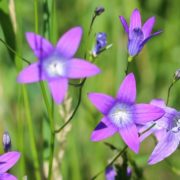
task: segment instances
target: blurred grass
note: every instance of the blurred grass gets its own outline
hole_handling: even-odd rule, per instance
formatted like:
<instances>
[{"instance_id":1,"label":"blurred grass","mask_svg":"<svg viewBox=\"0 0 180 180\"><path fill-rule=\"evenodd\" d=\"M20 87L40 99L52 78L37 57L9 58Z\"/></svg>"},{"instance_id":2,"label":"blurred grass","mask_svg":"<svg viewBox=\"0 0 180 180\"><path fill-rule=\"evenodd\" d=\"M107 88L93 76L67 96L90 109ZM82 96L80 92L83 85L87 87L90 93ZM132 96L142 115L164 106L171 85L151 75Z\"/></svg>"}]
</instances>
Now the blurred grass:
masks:
<instances>
[{"instance_id":1,"label":"blurred grass","mask_svg":"<svg viewBox=\"0 0 180 180\"><path fill-rule=\"evenodd\" d=\"M130 66L130 70L136 73L138 94L137 99L138 102L148 102L153 98L159 98L166 99L168 87L171 81L174 71L180 67L180 21L179 0L141 0L113 0L115 1L101 0L97 1L93 0L62 0L56 2L55 22L53 26L53 30L50 37L53 43L56 43L61 34L71 27L79 25L83 27L84 31L83 41L76 56L82 58L84 53L87 41L87 32L94 9L99 5L103 5L106 10L102 16L98 17L94 25L91 42L93 40L95 33L103 31L107 33L108 37L108 42L113 44L112 48L101 55L97 61L97 65L101 68L103 73L88 79L83 90L83 100L79 110L73 120L71 132L68 134L66 147L62 165L59 169L64 179L81 180L88 179L104 167L113 154L102 142L94 143L89 140L92 131L102 116L96 111L87 98L87 92L103 92L114 96L124 76L124 72L126 63L126 49L127 39L119 20L118 15L124 15L128 20L133 9L138 7L142 14L143 22L150 16L156 16L156 24L154 30L163 29L163 33L149 42L137 58ZM20 85L16 84L16 77L17 73L14 63L5 46L0 42L0 119L1 123L0 130L0 135L6 129L10 132L14 149L25 151L18 166L15 167L14 172L20 177L27 174L30 179L34 179L32 163L32 156L30 150L27 123L24 114L24 105L17 100L21 97ZM25 32L34 30L35 29L33 0L29 1L15 0L17 24L16 42L18 54L33 62L35 58L25 39ZM148 166L146 161L154 147L154 141L149 137L141 146L141 150L139 155L131 154L137 161L140 166L145 166L145 176L147 180L167 180L169 179L176 180L180 178L178 176L165 161L153 166ZM45 112L44 105L38 84L27 85L30 98L31 110L34 123L34 127L38 149L39 158L42 166L42 158L43 150L47 142L43 140L43 124ZM170 99L170 105L180 110L179 98L180 100L180 82L174 86ZM180 171L180 162L178 158L180 154L179 150L167 159L174 164L172 165ZM43 34L43 8L42 3L46 1L39 0L39 24L40 34ZM116 135L106 140L122 148L123 146L120 136ZM7 5L8 1L2 0L0 3L0 10L8 13ZM71 86L70 91L74 98L73 104L76 103L77 93ZM27 64L21 62L21 59L16 58L16 63L19 69ZM5 39L2 26L0 28L0 38ZM56 114L57 123L62 123L62 119ZM101 175L98 179L105 179ZM47 1L50 7L51 1ZM24 131L20 133L19 128ZM1 153L3 148L0 147Z\"/></svg>"}]
</instances>

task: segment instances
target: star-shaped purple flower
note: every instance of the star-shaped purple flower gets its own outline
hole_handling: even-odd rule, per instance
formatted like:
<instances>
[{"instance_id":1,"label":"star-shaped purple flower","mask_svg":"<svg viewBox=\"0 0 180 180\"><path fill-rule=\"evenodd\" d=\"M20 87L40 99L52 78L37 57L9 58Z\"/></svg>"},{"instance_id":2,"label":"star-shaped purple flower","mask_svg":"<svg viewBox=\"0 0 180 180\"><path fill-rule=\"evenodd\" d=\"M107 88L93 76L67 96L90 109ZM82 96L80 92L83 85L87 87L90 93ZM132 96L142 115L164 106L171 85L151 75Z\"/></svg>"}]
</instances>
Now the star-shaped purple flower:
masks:
<instances>
[{"instance_id":1,"label":"star-shaped purple flower","mask_svg":"<svg viewBox=\"0 0 180 180\"><path fill-rule=\"evenodd\" d=\"M20 154L19 152L11 151L13 152L9 152L4 154L0 156L0 179L3 180L16 180L18 179L14 176L8 173L6 173L10 168L14 166L19 159L20 158Z\"/></svg>"},{"instance_id":2,"label":"star-shaped purple flower","mask_svg":"<svg viewBox=\"0 0 180 180\"><path fill-rule=\"evenodd\" d=\"M77 50L79 46L81 40L82 34L82 29L79 27L74 27L65 33L59 40L55 47L47 40L40 36L30 32L26 34L26 38L35 55L36 55L39 61L32 64L27 67L21 71L17 79L18 83L31 83L43 80L47 80L52 95L54 100L58 104L62 102L65 96L66 92L68 88L68 79L70 78L75 79L79 78L83 78L95 75L99 73L100 69L96 66L82 59L77 58L73 58L73 57Z\"/></svg>"},{"instance_id":3,"label":"star-shaped purple flower","mask_svg":"<svg viewBox=\"0 0 180 180\"><path fill-rule=\"evenodd\" d=\"M120 20L124 28L124 29L128 36L128 49L129 55L133 57L139 53L147 42L148 41L153 37L157 35L163 31L154 32L156 33L151 34L155 21L155 17L152 17L147 20L143 26L141 24L141 16L139 11L137 10L139 9L135 9L132 14L130 19L130 23L129 27L124 17L122 16L120 16Z\"/></svg>"},{"instance_id":4,"label":"star-shaped purple flower","mask_svg":"<svg viewBox=\"0 0 180 180\"><path fill-rule=\"evenodd\" d=\"M117 132L119 133L125 142L134 152L138 153L140 141L138 135L138 131L136 126L139 124L144 124L150 121L158 119L164 115L164 111L160 108L153 105L147 104L135 104L136 94L136 84L134 75L131 73L126 76L120 87L116 98L104 94L98 93L89 93L89 97L91 101L96 107L104 116L93 132L91 136L91 141L99 141L109 137L113 135Z\"/></svg>"},{"instance_id":5,"label":"star-shaped purple flower","mask_svg":"<svg viewBox=\"0 0 180 180\"><path fill-rule=\"evenodd\" d=\"M160 118L157 122L159 126L159 128L156 128L151 131L156 134L156 136L158 139L158 143L152 153L148 161L149 164L155 164L163 160L172 154L178 147L180 143L180 112L172 108L168 107L166 107L164 102L162 101L155 104L158 106L164 107L163 108L165 112L164 116Z\"/></svg>"}]
</instances>

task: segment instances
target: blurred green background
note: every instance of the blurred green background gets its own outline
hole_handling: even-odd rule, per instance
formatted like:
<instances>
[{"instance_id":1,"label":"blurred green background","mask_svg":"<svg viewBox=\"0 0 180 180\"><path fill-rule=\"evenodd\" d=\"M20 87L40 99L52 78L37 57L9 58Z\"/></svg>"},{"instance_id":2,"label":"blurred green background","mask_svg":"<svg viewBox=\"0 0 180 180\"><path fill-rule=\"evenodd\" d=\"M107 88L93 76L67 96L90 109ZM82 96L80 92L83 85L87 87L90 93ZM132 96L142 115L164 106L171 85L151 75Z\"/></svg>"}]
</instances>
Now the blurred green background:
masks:
<instances>
[{"instance_id":1,"label":"blurred green background","mask_svg":"<svg viewBox=\"0 0 180 180\"><path fill-rule=\"evenodd\" d=\"M100 32L106 32L108 37L108 42L113 44L112 48L100 55L95 63L102 69L102 73L94 77L88 79L83 89L82 100L80 107L70 126L62 133L56 135L55 159L53 169L54 179L77 180L85 180L89 179L105 166L115 153L101 142L95 143L90 141L90 134L102 116L92 105L87 97L87 92L102 92L115 96L118 88L124 76L127 58L127 38L118 17L122 14L128 20L134 8L138 8L141 11L143 23L149 16L156 16L156 23L153 31L162 29L163 33L153 39L145 46L143 50L130 65L130 71L135 72L137 83L137 102L148 102L154 98L161 98L166 100L167 94L167 90L172 80L173 74L180 66L180 13L179 9L180 5L180 0L97 0L56 0L52 21L51 0L38 0L39 34L44 35L55 44L60 36L71 27L79 25L83 27L84 33L82 42L76 56L83 58L87 45L87 34L94 9L100 5L105 8L105 12L101 16L97 18L94 24L90 42L95 41L95 33ZM16 83L17 72L23 67L28 65L22 59L10 52L2 42L0 42L0 134L1 138L4 130L8 130L12 139L12 149L17 150L22 152L21 159L11 172L17 175L21 180L23 176L27 175L29 179L35 179L33 162L29 136L28 126L23 97L23 92L27 92L30 104L30 113L33 120L33 124L41 169L42 179L45 179L44 174L47 174L47 167L49 151L49 125L45 106L43 101L39 84L30 84L23 88ZM16 51L18 55L27 59L33 63L36 59L25 39L25 32L31 31L35 32L34 4L33 0L26 1L20 0L0 0L0 38L4 40L8 45ZM147 165L147 160L155 145L154 139L150 137L141 144L140 154L136 155L129 150L127 151L136 162L138 166L143 168L144 178L148 180L175 180L179 179L180 173L179 149L165 161L152 166ZM63 124L64 119L63 108L67 110L66 115L71 112L77 103L78 89L70 86L68 95L69 99L62 105L55 108L55 119L57 128ZM180 109L180 82L173 87L170 99L170 106ZM123 148L123 142L118 134L106 140L119 148ZM50 18L49 26L44 26L44 21ZM104 179L104 175L100 175L97 179ZM2 145L0 151L3 153ZM89 45L89 51L92 45Z\"/></svg>"}]
</instances>

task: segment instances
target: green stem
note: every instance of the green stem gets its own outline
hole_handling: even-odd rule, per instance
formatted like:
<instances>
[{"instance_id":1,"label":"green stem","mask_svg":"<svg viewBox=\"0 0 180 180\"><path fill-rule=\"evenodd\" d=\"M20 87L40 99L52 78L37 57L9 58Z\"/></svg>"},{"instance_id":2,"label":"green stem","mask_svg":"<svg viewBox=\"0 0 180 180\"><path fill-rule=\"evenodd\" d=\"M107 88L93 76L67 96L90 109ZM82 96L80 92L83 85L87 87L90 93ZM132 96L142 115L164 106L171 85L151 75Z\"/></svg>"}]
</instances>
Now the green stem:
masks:
<instances>
[{"instance_id":1,"label":"green stem","mask_svg":"<svg viewBox=\"0 0 180 180\"><path fill-rule=\"evenodd\" d=\"M35 173L36 179L39 180L41 179L40 172L39 164L38 155L36 147L34 133L33 129L33 125L30 109L29 101L27 91L25 86L23 85L22 89L23 91L24 102L27 122L28 124L28 128L30 136L30 145L32 150L32 154L34 163Z\"/></svg>"},{"instance_id":2,"label":"green stem","mask_svg":"<svg viewBox=\"0 0 180 180\"><path fill-rule=\"evenodd\" d=\"M46 91L45 86L43 82L40 82L41 89L42 93L46 108L47 108L48 115L49 117L50 128L51 132L50 145L50 151L49 164L48 179L49 180L51 179L52 173L53 158L54 154L54 149L55 139L54 126L53 113L51 111L52 109L49 103L48 98Z\"/></svg>"},{"instance_id":3,"label":"green stem","mask_svg":"<svg viewBox=\"0 0 180 180\"><path fill-rule=\"evenodd\" d=\"M62 131L71 121L75 115L80 105L82 97L82 91L84 84L86 80L86 79L85 77L81 83L80 82L81 86L76 86L79 87L79 92L78 101L76 106L72 114L66 122L57 130L55 130L55 133L58 133Z\"/></svg>"},{"instance_id":4,"label":"green stem","mask_svg":"<svg viewBox=\"0 0 180 180\"><path fill-rule=\"evenodd\" d=\"M166 105L168 105L170 96L171 90L176 81L175 78L172 83L170 85L168 89L168 93L166 103Z\"/></svg>"},{"instance_id":5,"label":"green stem","mask_svg":"<svg viewBox=\"0 0 180 180\"><path fill-rule=\"evenodd\" d=\"M38 33L39 32L38 23L38 0L34 0L34 11L35 25L35 32Z\"/></svg>"},{"instance_id":6,"label":"green stem","mask_svg":"<svg viewBox=\"0 0 180 180\"><path fill-rule=\"evenodd\" d=\"M10 47L10 45L8 45L5 41L0 38L0 40L6 47L8 49L13 53L19 58L23 60L25 62L29 64L31 64L29 61L17 54L15 50Z\"/></svg>"},{"instance_id":7,"label":"green stem","mask_svg":"<svg viewBox=\"0 0 180 180\"><path fill-rule=\"evenodd\" d=\"M128 148L127 144L114 158L109 162L111 163L108 163L108 165L94 176L94 177L91 178L91 180L95 180L98 176L106 170L106 168L107 168L112 165L113 165L114 162L124 153L125 153L125 152Z\"/></svg>"}]
</instances>

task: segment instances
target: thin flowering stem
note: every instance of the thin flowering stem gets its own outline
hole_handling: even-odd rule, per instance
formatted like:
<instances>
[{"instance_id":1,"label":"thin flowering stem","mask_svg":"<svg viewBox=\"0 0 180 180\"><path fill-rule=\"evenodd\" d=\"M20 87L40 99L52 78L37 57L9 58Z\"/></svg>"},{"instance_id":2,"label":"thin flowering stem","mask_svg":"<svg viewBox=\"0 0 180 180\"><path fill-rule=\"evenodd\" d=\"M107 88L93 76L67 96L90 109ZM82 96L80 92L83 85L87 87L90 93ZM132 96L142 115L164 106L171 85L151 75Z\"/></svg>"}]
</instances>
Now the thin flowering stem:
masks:
<instances>
[{"instance_id":1,"label":"thin flowering stem","mask_svg":"<svg viewBox=\"0 0 180 180\"><path fill-rule=\"evenodd\" d=\"M42 92L43 97L47 110L49 118L50 126L51 133L50 144L50 151L49 164L48 179L50 180L52 175L52 167L53 163L54 149L55 134L54 133L54 124L53 115L51 109L50 104L48 100L48 98L45 87L43 82L40 82L40 84Z\"/></svg>"},{"instance_id":2,"label":"thin flowering stem","mask_svg":"<svg viewBox=\"0 0 180 180\"><path fill-rule=\"evenodd\" d=\"M31 64L30 61L29 61L26 59L17 54L15 50L12 50L14 49L10 47L4 40L0 38L0 40L6 47L7 48L19 58L21 59L25 62L30 65Z\"/></svg>"},{"instance_id":3,"label":"thin flowering stem","mask_svg":"<svg viewBox=\"0 0 180 180\"><path fill-rule=\"evenodd\" d=\"M170 96L171 90L174 85L176 81L174 78L168 89L167 100L166 101L166 105L168 105Z\"/></svg>"},{"instance_id":4,"label":"thin flowering stem","mask_svg":"<svg viewBox=\"0 0 180 180\"><path fill-rule=\"evenodd\" d=\"M50 128L51 132L50 143L50 152L49 163L48 180L50 180L52 175L52 167L53 163L54 149L55 138L54 129L54 123L53 114L51 110L53 110L53 107L52 109L48 100L48 96L47 95L45 86L43 82L40 82L41 90L43 97L45 103L49 118ZM38 15L38 0L34 0L34 7L35 11L34 9L35 17L35 31L38 35L39 28L38 30L38 22L39 24Z\"/></svg>"},{"instance_id":5,"label":"thin flowering stem","mask_svg":"<svg viewBox=\"0 0 180 180\"><path fill-rule=\"evenodd\" d=\"M39 23L38 20L38 0L34 0L34 11L35 25L35 32L38 33L39 32L38 23Z\"/></svg>"},{"instance_id":6,"label":"thin flowering stem","mask_svg":"<svg viewBox=\"0 0 180 180\"><path fill-rule=\"evenodd\" d=\"M92 176L91 180L95 180L99 175L103 173L106 169L107 168L112 165L113 165L113 164L121 155L125 153L128 148L128 147L126 144L123 149L109 162L111 163L108 163L108 165L93 177Z\"/></svg>"},{"instance_id":7,"label":"thin flowering stem","mask_svg":"<svg viewBox=\"0 0 180 180\"><path fill-rule=\"evenodd\" d=\"M75 115L80 105L82 96L82 92L83 86L86 80L86 79L85 77L81 83L80 82L81 85L79 87L79 92L78 101L76 106L72 114L69 118L59 129L55 130L55 133L58 133L62 131L71 121Z\"/></svg>"},{"instance_id":8,"label":"thin flowering stem","mask_svg":"<svg viewBox=\"0 0 180 180\"><path fill-rule=\"evenodd\" d=\"M30 135L29 138L30 136L30 144L32 151L33 158L35 171L35 175L37 180L40 180L41 179L40 174L40 169L38 157L37 149L36 147L34 134L32 120L30 109L28 96L27 91L25 86L23 86L23 93L24 101L26 116L27 121Z\"/></svg>"},{"instance_id":9,"label":"thin flowering stem","mask_svg":"<svg viewBox=\"0 0 180 180\"><path fill-rule=\"evenodd\" d=\"M103 173L106 169L107 168L110 166L112 166L117 159L122 155L125 153L128 148L128 147L126 144L124 147L121 151L119 149L113 145L109 143L105 143L105 145L109 146L111 149L116 150L121 152L118 152L117 154L103 170L99 171L96 175L91 178L91 180L95 180L99 175ZM143 135L145 133L150 130L150 129L154 127L155 124L152 125L148 128L144 130L144 131L139 134L139 136Z\"/></svg>"}]
</instances>

